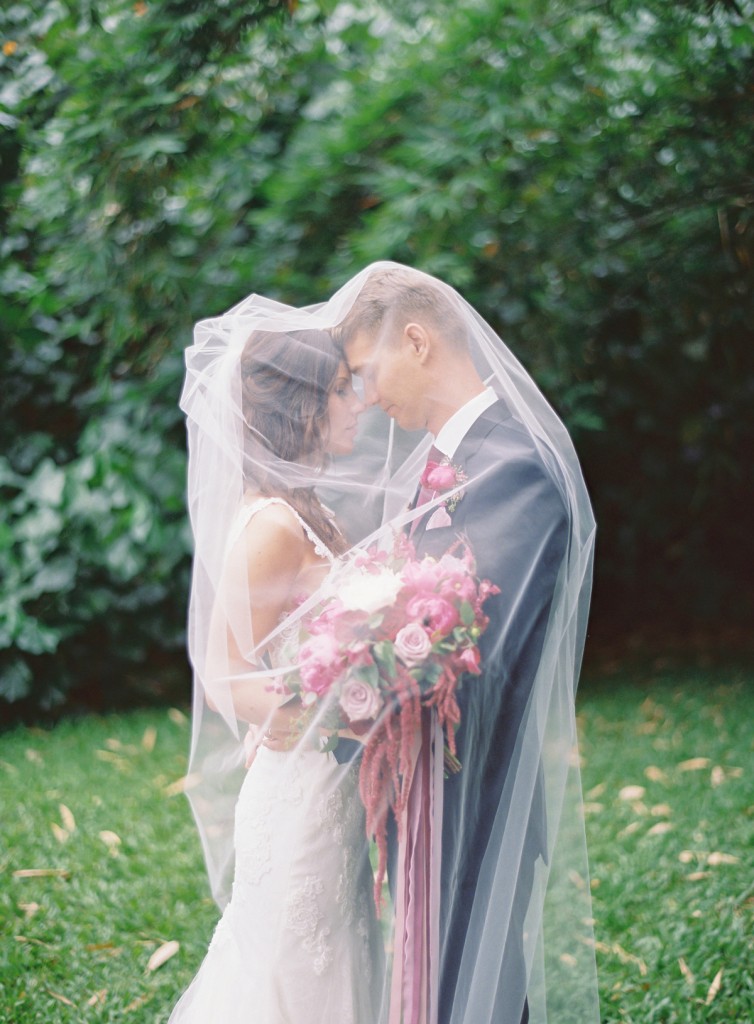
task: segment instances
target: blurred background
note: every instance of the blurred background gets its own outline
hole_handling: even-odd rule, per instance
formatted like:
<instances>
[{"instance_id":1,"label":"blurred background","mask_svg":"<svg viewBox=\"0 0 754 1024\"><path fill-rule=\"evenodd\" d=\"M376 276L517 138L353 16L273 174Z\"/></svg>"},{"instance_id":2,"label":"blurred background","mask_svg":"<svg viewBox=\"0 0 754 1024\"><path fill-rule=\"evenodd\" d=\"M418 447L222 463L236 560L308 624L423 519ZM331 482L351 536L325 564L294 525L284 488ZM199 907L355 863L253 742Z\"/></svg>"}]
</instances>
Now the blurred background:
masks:
<instances>
[{"instance_id":1,"label":"blurred background","mask_svg":"<svg viewBox=\"0 0 754 1024\"><path fill-rule=\"evenodd\" d=\"M31 0L6 5L0 15L0 714L6 722L188 698L190 684L184 641L191 544L186 517L184 426L177 404L193 321L222 311L253 290L297 305L321 300L372 259L396 259L444 278L477 307L530 369L573 433L599 521L596 575L587 664L608 668L632 657L723 659L750 651L754 605L754 472L754 0L383 0L279 0Z\"/></svg>"}]
</instances>

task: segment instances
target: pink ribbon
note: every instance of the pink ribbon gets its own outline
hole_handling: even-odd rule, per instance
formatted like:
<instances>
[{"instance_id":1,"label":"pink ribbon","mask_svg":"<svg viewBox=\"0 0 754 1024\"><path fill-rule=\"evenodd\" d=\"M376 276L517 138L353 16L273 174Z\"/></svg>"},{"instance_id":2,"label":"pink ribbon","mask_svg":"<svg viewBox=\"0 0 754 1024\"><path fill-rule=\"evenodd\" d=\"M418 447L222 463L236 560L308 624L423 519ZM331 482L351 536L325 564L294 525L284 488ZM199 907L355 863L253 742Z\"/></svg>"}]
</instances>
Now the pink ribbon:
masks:
<instances>
[{"instance_id":1,"label":"pink ribbon","mask_svg":"<svg viewBox=\"0 0 754 1024\"><path fill-rule=\"evenodd\" d=\"M442 824L443 755L442 734L435 711L424 710L422 714L421 736L415 736L409 795L400 825L395 914L395 937L389 1020L389 1024L435 1024L437 1017L439 934L440 867Z\"/></svg>"}]
</instances>

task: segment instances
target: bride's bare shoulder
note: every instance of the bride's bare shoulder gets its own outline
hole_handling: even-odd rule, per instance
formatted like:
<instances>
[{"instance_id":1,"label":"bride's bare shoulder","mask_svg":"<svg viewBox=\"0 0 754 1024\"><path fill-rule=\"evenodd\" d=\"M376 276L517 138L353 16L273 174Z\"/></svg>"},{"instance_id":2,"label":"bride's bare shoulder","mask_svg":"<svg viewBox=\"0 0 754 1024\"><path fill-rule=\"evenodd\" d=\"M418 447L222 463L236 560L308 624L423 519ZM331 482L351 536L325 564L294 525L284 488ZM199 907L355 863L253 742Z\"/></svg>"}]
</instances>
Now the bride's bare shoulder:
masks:
<instances>
[{"instance_id":1,"label":"bride's bare shoulder","mask_svg":"<svg viewBox=\"0 0 754 1024\"><path fill-rule=\"evenodd\" d=\"M294 509L283 499L271 498L253 495L244 499L244 503L248 508L250 514L245 529L247 535L256 531L263 531L267 533L275 533L282 531L291 537L299 537L303 540L305 536L305 532L298 516Z\"/></svg>"}]
</instances>

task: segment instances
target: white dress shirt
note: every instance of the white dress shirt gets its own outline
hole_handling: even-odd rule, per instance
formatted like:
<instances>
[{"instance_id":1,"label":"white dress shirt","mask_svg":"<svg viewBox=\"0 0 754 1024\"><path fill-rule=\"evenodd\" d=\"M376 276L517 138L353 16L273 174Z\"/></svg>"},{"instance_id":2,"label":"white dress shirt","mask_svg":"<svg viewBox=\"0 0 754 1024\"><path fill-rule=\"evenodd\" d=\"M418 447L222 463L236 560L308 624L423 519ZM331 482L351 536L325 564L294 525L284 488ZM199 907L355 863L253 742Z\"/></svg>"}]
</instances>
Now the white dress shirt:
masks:
<instances>
[{"instance_id":1,"label":"white dress shirt","mask_svg":"<svg viewBox=\"0 0 754 1024\"><path fill-rule=\"evenodd\" d=\"M495 391L491 387L487 387L484 391L477 395L466 403L451 416L441 428L434 441L435 446L447 459L452 459L461 442L473 424L483 412L497 401L498 397Z\"/></svg>"}]
</instances>

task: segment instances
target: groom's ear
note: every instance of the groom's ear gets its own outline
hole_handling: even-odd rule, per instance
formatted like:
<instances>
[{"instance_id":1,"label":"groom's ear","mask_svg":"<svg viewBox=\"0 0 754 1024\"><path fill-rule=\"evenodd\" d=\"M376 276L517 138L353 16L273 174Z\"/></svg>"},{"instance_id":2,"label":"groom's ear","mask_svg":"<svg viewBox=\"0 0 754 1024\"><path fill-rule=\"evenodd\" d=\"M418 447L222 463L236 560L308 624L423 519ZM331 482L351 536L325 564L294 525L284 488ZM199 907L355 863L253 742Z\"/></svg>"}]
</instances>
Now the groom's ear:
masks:
<instances>
[{"instance_id":1,"label":"groom's ear","mask_svg":"<svg viewBox=\"0 0 754 1024\"><path fill-rule=\"evenodd\" d=\"M423 325L413 322L409 322L404 329L404 342L411 347L412 350L421 363L425 363L429 356L431 345L431 339L428 331Z\"/></svg>"}]
</instances>

